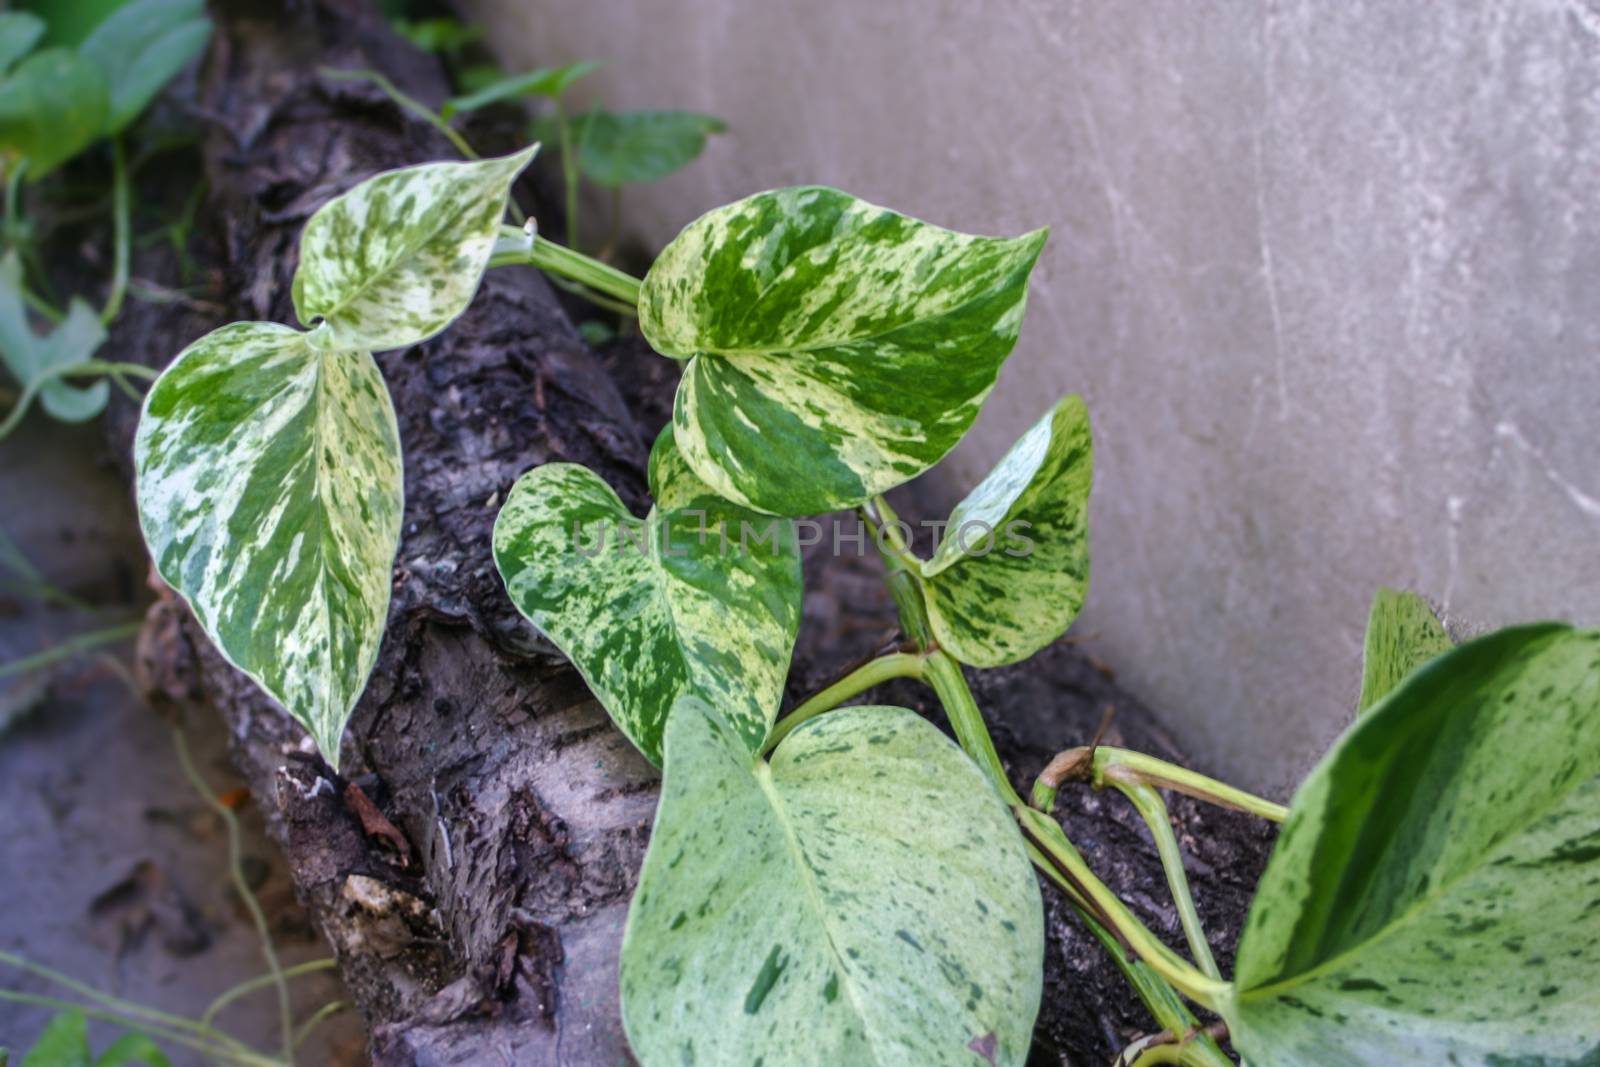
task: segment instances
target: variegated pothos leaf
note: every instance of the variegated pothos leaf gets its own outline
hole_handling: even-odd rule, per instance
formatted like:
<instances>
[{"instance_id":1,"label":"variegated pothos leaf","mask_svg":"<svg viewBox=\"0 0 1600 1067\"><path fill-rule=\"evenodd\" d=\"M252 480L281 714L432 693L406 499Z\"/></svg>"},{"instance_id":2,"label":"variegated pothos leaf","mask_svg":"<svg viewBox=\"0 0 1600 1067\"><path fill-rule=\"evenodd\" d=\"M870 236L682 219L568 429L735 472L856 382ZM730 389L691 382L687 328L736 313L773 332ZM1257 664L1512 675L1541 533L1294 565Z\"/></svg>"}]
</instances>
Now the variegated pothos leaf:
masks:
<instances>
[{"instance_id":1,"label":"variegated pothos leaf","mask_svg":"<svg viewBox=\"0 0 1600 1067\"><path fill-rule=\"evenodd\" d=\"M1396 1064L1451 1064L1460 1067L1586 1067L1600 1058L1600 729L1600 632L1543 624L1507 629L1464 644L1412 674L1354 725L1300 788L1254 901L1239 947L1234 999L1224 1008L1235 1045L1248 1062L1306 1067L1391 1067Z\"/></svg>"},{"instance_id":2,"label":"variegated pothos leaf","mask_svg":"<svg viewBox=\"0 0 1600 1067\"><path fill-rule=\"evenodd\" d=\"M241 322L213 331L184 350L156 382L146 399L135 441L139 518L150 553L162 578L182 595L217 648L308 728L325 757L336 766L344 725L376 661L386 616L403 506L402 461L394 410L376 364L367 352L318 352L295 329L271 323Z\"/></svg>"},{"instance_id":3,"label":"variegated pothos leaf","mask_svg":"<svg viewBox=\"0 0 1600 1067\"><path fill-rule=\"evenodd\" d=\"M537 144L510 156L474 162L437 162L380 173L320 207L307 223L300 242L300 261L292 282L296 315L308 326L321 320L309 336L312 346L328 350L386 350L418 343L444 330L471 302L499 235L511 184L538 151Z\"/></svg>"},{"instance_id":4,"label":"variegated pothos leaf","mask_svg":"<svg viewBox=\"0 0 1600 1067\"><path fill-rule=\"evenodd\" d=\"M969 429L1019 334L1029 274L1047 235L1043 230L1014 239L971 236L936 227L827 188L801 187L762 193L710 212L689 225L656 259L643 283L639 306L641 331L658 352L687 360L673 415L679 445L690 465L717 493L751 507L779 515L803 515L850 507L916 476L940 460Z\"/></svg>"},{"instance_id":5,"label":"variegated pothos leaf","mask_svg":"<svg viewBox=\"0 0 1600 1067\"><path fill-rule=\"evenodd\" d=\"M1453 641L1425 599L1415 593L1380 588L1374 597L1364 639L1363 680L1358 709L1364 713L1397 686L1405 677L1428 661L1453 647Z\"/></svg>"},{"instance_id":6,"label":"variegated pothos leaf","mask_svg":"<svg viewBox=\"0 0 1600 1067\"><path fill-rule=\"evenodd\" d=\"M1087 409L1079 396L1066 396L1018 440L978 486L952 512L935 555L921 565L929 620L938 643L962 662L981 667L999 666L1025 659L1061 635L1077 616L1087 591L1089 560L1087 514L1092 478L1092 443Z\"/></svg>"},{"instance_id":7,"label":"variegated pothos leaf","mask_svg":"<svg viewBox=\"0 0 1600 1067\"><path fill-rule=\"evenodd\" d=\"M498 516L494 532L494 557L514 605L567 655L619 727L651 761L660 764L663 727L675 699L689 692L720 703L751 753L762 745L781 697L798 625L802 592L799 555L792 522L741 510L696 485L680 461L663 455L672 445L668 434L654 451L652 470L678 487L641 523L599 476L579 465L559 463L536 468L519 479Z\"/></svg>"},{"instance_id":8,"label":"variegated pothos leaf","mask_svg":"<svg viewBox=\"0 0 1600 1067\"><path fill-rule=\"evenodd\" d=\"M851 706L801 725L776 749L770 764L750 756L741 734L693 697L675 708L667 728L665 781L652 840L629 915L621 957L622 1012L631 1047L644 1067L744 1067L759 1063L803 1067L974 1067L992 1047L992 1063L1006 1067L1024 1063L1041 994L1044 937L1040 894L1017 829L1003 804L970 760L934 727L905 708Z\"/></svg>"}]
</instances>

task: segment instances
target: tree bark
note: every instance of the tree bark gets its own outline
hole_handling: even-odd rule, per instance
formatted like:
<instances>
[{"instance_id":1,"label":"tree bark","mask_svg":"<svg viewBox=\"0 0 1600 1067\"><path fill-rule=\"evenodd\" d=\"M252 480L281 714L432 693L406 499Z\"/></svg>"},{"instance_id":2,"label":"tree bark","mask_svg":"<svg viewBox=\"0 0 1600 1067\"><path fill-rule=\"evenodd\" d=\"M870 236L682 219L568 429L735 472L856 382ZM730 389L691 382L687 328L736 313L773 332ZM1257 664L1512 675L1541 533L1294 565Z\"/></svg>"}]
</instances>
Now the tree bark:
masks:
<instances>
[{"instance_id":1,"label":"tree bark","mask_svg":"<svg viewBox=\"0 0 1600 1067\"><path fill-rule=\"evenodd\" d=\"M590 465L634 506L644 505L646 444L670 396L672 366L624 343L599 356L585 345L541 275L519 268L491 272L469 311L438 339L378 357L396 406L406 461L406 514L384 649L345 738L346 783L321 766L290 719L217 655L178 601L168 594L150 615L140 664L154 689L181 704L221 710L232 731L234 756L265 812L304 901L327 936L371 1029L374 1063L608 1065L631 1062L619 1018L616 972L623 920L648 839L658 780L559 656L510 606L490 558L490 531L499 504L518 474L557 459ZM216 273L219 308L131 306L112 337L121 357L163 363L207 328L241 317L294 323L289 294L299 230L316 206L378 170L454 155L442 138L366 84L323 78L319 66L379 68L411 95L436 105L448 88L435 64L398 40L361 0L301 0L296 4L229 0L214 5L218 27L203 78L206 257ZM1025 664L972 679L1020 788L1060 748L1089 740L1107 703L1117 707L1115 730L1127 745L1174 759L1179 755L1147 711L1072 647L1061 643ZM1047 887L1050 940L1035 1062L1101 1064L1151 1024L1110 963ZM1173 813L1218 956L1228 958L1271 835L1248 818L1174 798ZM864 650L893 616L866 560L809 559L809 601L790 698ZM1182 944L1154 851L1136 815L1116 798L1068 788L1061 803L1069 831L1104 877L1165 937ZM927 692L897 684L891 698L939 717ZM125 449L134 413L124 406L114 424Z\"/></svg>"}]
</instances>

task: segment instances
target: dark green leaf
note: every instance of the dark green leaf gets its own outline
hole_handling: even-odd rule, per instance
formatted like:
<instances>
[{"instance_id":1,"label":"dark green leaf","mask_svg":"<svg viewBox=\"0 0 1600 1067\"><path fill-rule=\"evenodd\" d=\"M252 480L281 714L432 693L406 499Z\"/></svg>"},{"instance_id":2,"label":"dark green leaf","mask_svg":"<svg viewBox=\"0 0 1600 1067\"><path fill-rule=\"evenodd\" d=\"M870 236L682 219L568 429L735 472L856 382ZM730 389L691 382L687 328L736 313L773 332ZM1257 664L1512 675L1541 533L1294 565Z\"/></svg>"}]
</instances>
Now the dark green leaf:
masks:
<instances>
[{"instance_id":1,"label":"dark green leaf","mask_svg":"<svg viewBox=\"0 0 1600 1067\"><path fill-rule=\"evenodd\" d=\"M1392 1067L1399 1064L1511 1067L1521 1064L1579 1065L1596 1063L1600 975L1600 633L1543 623L1508 629L1468 642L1413 673L1353 726L1300 788L1262 881L1240 943L1234 997L1224 1008L1237 1049L1253 1064L1305 1067Z\"/></svg>"},{"instance_id":2,"label":"dark green leaf","mask_svg":"<svg viewBox=\"0 0 1600 1067\"><path fill-rule=\"evenodd\" d=\"M110 113L105 133L116 134L142 113L156 94L204 49L211 32L211 23L204 13L204 0L132 0L99 25L83 43L79 51L99 68L110 88Z\"/></svg>"},{"instance_id":3,"label":"dark green leaf","mask_svg":"<svg viewBox=\"0 0 1600 1067\"><path fill-rule=\"evenodd\" d=\"M9 149L28 161L27 178L31 181L41 178L102 136L110 109L106 80L93 62L68 49L52 48L29 55L0 85L0 149Z\"/></svg>"},{"instance_id":4,"label":"dark green leaf","mask_svg":"<svg viewBox=\"0 0 1600 1067\"><path fill-rule=\"evenodd\" d=\"M686 111L650 110L615 112L600 110L576 117L572 136L576 142L579 164L584 175L601 185L611 187L657 181L688 164L703 152L708 134L724 132L727 125L715 117Z\"/></svg>"},{"instance_id":5,"label":"dark green leaf","mask_svg":"<svg viewBox=\"0 0 1600 1067\"><path fill-rule=\"evenodd\" d=\"M642 1067L983 1067L974 1045L992 1047L996 1067L1019 1067L1027 1057L1041 990L1044 931L1039 889L1014 820L970 759L932 725L904 708L850 706L805 723L779 745L769 764L750 755L743 735L697 698L685 698L668 721L665 781L651 842L628 917L620 964L623 1020Z\"/></svg>"},{"instance_id":6,"label":"dark green leaf","mask_svg":"<svg viewBox=\"0 0 1600 1067\"><path fill-rule=\"evenodd\" d=\"M1453 647L1453 642L1428 603L1417 594L1380 588L1375 596L1365 634L1363 683L1358 710L1364 713L1397 686L1408 674L1433 658Z\"/></svg>"},{"instance_id":7,"label":"dark green leaf","mask_svg":"<svg viewBox=\"0 0 1600 1067\"><path fill-rule=\"evenodd\" d=\"M16 62L33 49L45 32L45 23L35 15L24 12L0 12L0 76L6 74Z\"/></svg>"},{"instance_id":8,"label":"dark green leaf","mask_svg":"<svg viewBox=\"0 0 1600 1067\"><path fill-rule=\"evenodd\" d=\"M458 113L473 111L494 103L530 95L559 99L573 83L599 68L600 64L592 62L581 62L555 68L541 68L531 72L505 76L477 87L473 92L453 98L445 103L441 109L441 115L447 119Z\"/></svg>"}]
</instances>

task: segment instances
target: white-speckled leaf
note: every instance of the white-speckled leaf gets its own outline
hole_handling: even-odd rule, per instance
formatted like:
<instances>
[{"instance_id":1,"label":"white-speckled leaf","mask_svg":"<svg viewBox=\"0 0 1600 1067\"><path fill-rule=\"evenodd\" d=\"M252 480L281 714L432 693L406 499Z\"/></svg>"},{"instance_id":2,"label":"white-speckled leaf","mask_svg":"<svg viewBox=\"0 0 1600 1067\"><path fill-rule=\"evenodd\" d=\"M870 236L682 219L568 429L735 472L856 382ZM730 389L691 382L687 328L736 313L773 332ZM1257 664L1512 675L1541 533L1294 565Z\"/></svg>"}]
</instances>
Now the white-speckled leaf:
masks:
<instances>
[{"instance_id":1,"label":"white-speckled leaf","mask_svg":"<svg viewBox=\"0 0 1600 1067\"><path fill-rule=\"evenodd\" d=\"M322 320L310 336L312 345L325 349L387 350L418 343L444 330L471 302L498 238L512 182L533 158L537 144L510 156L476 162L438 162L391 171L374 176L321 207L307 223L300 243L300 262L293 281L293 299L299 319L308 326Z\"/></svg>"},{"instance_id":2,"label":"white-speckled leaf","mask_svg":"<svg viewBox=\"0 0 1600 1067\"><path fill-rule=\"evenodd\" d=\"M1391 691L1410 673L1430 660L1454 647L1453 641L1425 599L1415 593L1380 588L1374 598L1364 639L1363 681L1358 710L1364 713Z\"/></svg>"},{"instance_id":3,"label":"white-speckled leaf","mask_svg":"<svg viewBox=\"0 0 1600 1067\"><path fill-rule=\"evenodd\" d=\"M658 257L644 280L639 305L641 331L660 353L687 360L673 415L679 444L693 470L721 495L762 511L797 516L854 506L921 473L944 456L971 426L1020 330L1029 274L1047 235L1043 230L1014 239L971 236L932 226L825 187L797 187L759 194L713 211L690 224Z\"/></svg>"},{"instance_id":4,"label":"white-speckled leaf","mask_svg":"<svg viewBox=\"0 0 1600 1067\"><path fill-rule=\"evenodd\" d=\"M1237 1049L1253 1064L1304 1067L1393 1067L1404 1063L1471 1067L1588 1067L1600 1062L1600 746L1600 633L1542 623L1504 630L1462 645L1415 672L1357 722L1300 788L1258 891L1239 948L1234 999L1225 1011Z\"/></svg>"},{"instance_id":5,"label":"white-speckled leaf","mask_svg":"<svg viewBox=\"0 0 1600 1067\"><path fill-rule=\"evenodd\" d=\"M403 504L402 462L393 405L377 367L369 353L314 351L297 330L271 323L243 322L219 328L183 350L147 395L135 442L138 508L145 539L160 575L183 596L218 649L308 728L325 757L337 766L343 727L376 661L387 612Z\"/></svg>"},{"instance_id":6,"label":"white-speckled leaf","mask_svg":"<svg viewBox=\"0 0 1600 1067\"><path fill-rule=\"evenodd\" d=\"M1025 1060L1041 993L1043 932L1040 896L1020 836L1005 807L968 758L935 728L905 708L853 707L826 714L800 727L777 748L770 765L749 755L741 736L706 705L690 698L679 705L668 724L666 775L651 844L630 911L621 956L622 1018L641 1067L750 1067L982 1067L985 1038L993 1034L995 1065L1015 1067Z\"/></svg>"},{"instance_id":7,"label":"white-speckled leaf","mask_svg":"<svg viewBox=\"0 0 1600 1067\"><path fill-rule=\"evenodd\" d=\"M568 656L619 727L651 761L660 764L663 728L674 701L693 692L724 707L750 752L761 747L781 697L799 621L802 590L799 555L792 522L745 511L706 493L675 498L638 521L605 482L587 468L572 464L547 464L524 475L513 488L495 523L495 560L514 605ZM652 463L653 470L682 464L658 455L671 447L669 434ZM740 548L743 521L751 528Z\"/></svg>"},{"instance_id":8,"label":"white-speckled leaf","mask_svg":"<svg viewBox=\"0 0 1600 1067\"><path fill-rule=\"evenodd\" d=\"M1087 589L1089 564L1087 514L1092 477L1092 445L1088 412L1079 396L1066 396L1017 441L991 472L952 512L935 555L922 566L930 624L940 645L965 663L988 668L1013 663L1032 655L1065 632L1081 608Z\"/></svg>"}]
</instances>

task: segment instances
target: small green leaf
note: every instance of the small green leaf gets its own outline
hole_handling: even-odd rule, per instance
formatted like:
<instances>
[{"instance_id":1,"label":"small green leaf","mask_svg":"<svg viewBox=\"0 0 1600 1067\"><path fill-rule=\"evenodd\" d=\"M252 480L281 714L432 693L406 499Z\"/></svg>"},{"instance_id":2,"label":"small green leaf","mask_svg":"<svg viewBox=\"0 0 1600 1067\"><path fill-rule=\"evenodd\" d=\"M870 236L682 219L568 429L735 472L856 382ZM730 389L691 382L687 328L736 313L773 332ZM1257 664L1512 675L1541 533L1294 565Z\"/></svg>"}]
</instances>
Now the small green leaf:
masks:
<instances>
[{"instance_id":1,"label":"small green leaf","mask_svg":"<svg viewBox=\"0 0 1600 1067\"><path fill-rule=\"evenodd\" d=\"M1595 1063L1600 1001L1600 754L1600 633L1543 623L1503 630L1462 645L1413 673L1348 731L1300 789L1258 890L1238 950L1235 997L1224 1009L1236 1048L1251 1063L1312 1067L1389 1067L1396 1064L1451 1064L1460 1067Z\"/></svg>"},{"instance_id":2,"label":"small green leaf","mask_svg":"<svg viewBox=\"0 0 1600 1067\"><path fill-rule=\"evenodd\" d=\"M23 1059L19 1067L90 1067L91 1056L85 1015L78 1011L60 1012L52 1018L31 1049Z\"/></svg>"},{"instance_id":3,"label":"small green leaf","mask_svg":"<svg viewBox=\"0 0 1600 1067\"><path fill-rule=\"evenodd\" d=\"M171 1067L170 1060L150 1038L138 1033L128 1033L121 1036L94 1061L94 1067Z\"/></svg>"},{"instance_id":4,"label":"small green leaf","mask_svg":"<svg viewBox=\"0 0 1600 1067\"><path fill-rule=\"evenodd\" d=\"M32 50L46 32L45 23L35 15L25 12L0 12L0 76L6 75L16 62Z\"/></svg>"},{"instance_id":5,"label":"small green leaf","mask_svg":"<svg viewBox=\"0 0 1600 1067\"><path fill-rule=\"evenodd\" d=\"M703 152L708 134L725 132L727 124L712 116L685 111L651 110L616 112L597 110L574 118L573 138L577 142L579 164L583 174L602 186L613 187L657 181L689 164Z\"/></svg>"},{"instance_id":6,"label":"small green leaf","mask_svg":"<svg viewBox=\"0 0 1600 1067\"><path fill-rule=\"evenodd\" d=\"M396 18L391 20L391 26L397 33L419 50L433 54L453 52L483 37L483 27L479 25L467 25L454 18L445 16L419 19Z\"/></svg>"},{"instance_id":7,"label":"small green leaf","mask_svg":"<svg viewBox=\"0 0 1600 1067\"><path fill-rule=\"evenodd\" d=\"M969 428L1018 336L1030 270L1046 238L1045 230L1014 239L975 237L931 226L824 187L799 187L759 194L711 212L689 225L658 257L644 280L639 306L641 330L657 352L687 360L673 415L679 447L699 476L725 497L775 515L804 515L851 507L918 475L943 457Z\"/></svg>"},{"instance_id":8,"label":"small green leaf","mask_svg":"<svg viewBox=\"0 0 1600 1067\"><path fill-rule=\"evenodd\" d=\"M82 151L102 135L110 108L106 81L94 63L66 48L51 48L29 55L0 84L0 149L9 149L28 160L27 179L34 182Z\"/></svg>"},{"instance_id":9,"label":"small green leaf","mask_svg":"<svg viewBox=\"0 0 1600 1067\"><path fill-rule=\"evenodd\" d=\"M204 0L131 0L99 25L84 41L79 52L98 67L110 87L110 115L104 134L117 133L141 114L158 92L205 48L213 26L204 13Z\"/></svg>"},{"instance_id":10,"label":"small green leaf","mask_svg":"<svg viewBox=\"0 0 1600 1067\"><path fill-rule=\"evenodd\" d=\"M542 68L526 73L501 77L479 87L474 91L448 100L441 109L440 115L447 119L458 113L469 112L502 101L530 95L559 99L572 84L600 67L599 63L579 62L555 68Z\"/></svg>"},{"instance_id":11,"label":"small green leaf","mask_svg":"<svg viewBox=\"0 0 1600 1067\"><path fill-rule=\"evenodd\" d=\"M651 473L671 483L646 521L635 520L610 487L584 466L548 463L519 478L499 515L494 530L494 557L514 605L568 656L619 727L651 761L660 764L663 726L676 698L691 691L724 707L752 753L760 748L780 700L800 616L801 572L793 524L736 508L693 482L665 434L652 456Z\"/></svg>"},{"instance_id":12,"label":"small green leaf","mask_svg":"<svg viewBox=\"0 0 1600 1067\"><path fill-rule=\"evenodd\" d=\"M797 1067L976 1067L973 1044L995 1035L995 1064L1016 1067L1026 1060L1041 993L1044 936L1040 894L1017 828L1000 800L968 758L930 724L903 708L850 706L798 727L766 763L750 756L743 735L698 699L685 698L668 720L666 775L652 839L628 917L621 958L622 1013L631 1046L643 1067L744 1067L759 1063Z\"/></svg>"},{"instance_id":13,"label":"small green leaf","mask_svg":"<svg viewBox=\"0 0 1600 1067\"><path fill-rule=\"evenodd\" d=\"M1358 710L1364 713L1390 692L1411 672L1435 657L1452 648L1454 643L1426 600L1415 593L1380 588L1374 598L1365 634L1363 682Z\"/></svg>"},{"instance_id":14,"label":"small green leaf","mask_svg":"<svg viewBox=\"0 0 1600 1067\"><path fill-rule=\"evenodd\" d=\"M310 337L312 346L327 350L385 350L416 344L444 330L470 304L499 235L511 184L538 151L537 144L510 156L476 162L433 163L386 172L369 179L321 207L308 222L301 239L300 262L293 281L293 299L299 319L308 326L322 319Z\"/></svg>"},{"instance_id":15,"label":"small green leaf","mask_svg":"<svg viewBox=\"0 0 1600 1067\"><path fill-rule=\"evenodd\" d=\"M15 251L0 259L0 361L23 388L44 373L62 367L79 365L91 359L107 336L97 314L81 299L73 298L65 319L42 338L33 331L22 295L23 271ZM47 381L38 392L42 405L51 416L64 422L80 422L95 417L105 406L109 397L109 384L103 381L80 387L59 379Z\"/></svg>"},{"instance_id":16,"label":"small green leaf","mask_svg":"<svg viewBox=\"0 0 1600 1067\"><path fill-rule=\"evenodd\" d=\"M1088 413L1080 397L1068 395L1014 444L990 474L952 511L937 551L922 567L930 623L939 644L963 662L982 668L1020 662L1065 633L1083 604L1088 582L1087 508L1092 479L1092 445Z\"/></svg>"},{"instance_id":17,"label":"small green leaf","mask_svg":"<svg viewBox=\"0 0 1600 1067\"><path fill-rule=\"evenodd\" d=\"M183 351L149 391L135 441L138 508L146 542L161 577L183 596L218 649L309 729L325 757L337 767L342 729L374 666L385 623L403 505L401 454L392 403L376 364L367 353L312 350L301 333L282 325L245 322L218 328Z\"/></svg>"}]
</instances>

